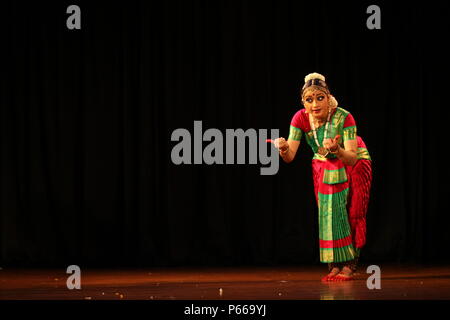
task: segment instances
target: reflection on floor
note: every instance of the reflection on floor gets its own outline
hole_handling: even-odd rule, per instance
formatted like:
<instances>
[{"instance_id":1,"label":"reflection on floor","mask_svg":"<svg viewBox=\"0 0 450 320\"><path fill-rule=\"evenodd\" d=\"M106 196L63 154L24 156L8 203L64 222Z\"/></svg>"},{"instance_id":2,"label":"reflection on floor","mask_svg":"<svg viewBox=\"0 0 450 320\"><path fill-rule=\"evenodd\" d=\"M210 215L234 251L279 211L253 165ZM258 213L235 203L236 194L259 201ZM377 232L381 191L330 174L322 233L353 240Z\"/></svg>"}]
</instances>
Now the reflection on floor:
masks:
<instances>
[{"instance_id":1,"label":"reflection on floor","mask_svg":"<svg viewBox=\"0 0 450 320\"><path fill-rule=\"evenodd\" d=\"M346 282L330 282L326 283L319 281L326 272L326 266L317 266L238 268L178 268L134 270L104 270L81 268L81 289L68 290L66 283L69 276L65 270L35 269L0 269L0 300L36 300L85 299L89 300L102 299L110 300L123 299L146 300L277 300L312 300L385 299L390 300L403 299L450 299L450 266L381 266L381 289L369 289L367 285L368 279L372 274L366 273L367 266L362 266L356 275L355 280Z\"/></svg>"}]
</instances>

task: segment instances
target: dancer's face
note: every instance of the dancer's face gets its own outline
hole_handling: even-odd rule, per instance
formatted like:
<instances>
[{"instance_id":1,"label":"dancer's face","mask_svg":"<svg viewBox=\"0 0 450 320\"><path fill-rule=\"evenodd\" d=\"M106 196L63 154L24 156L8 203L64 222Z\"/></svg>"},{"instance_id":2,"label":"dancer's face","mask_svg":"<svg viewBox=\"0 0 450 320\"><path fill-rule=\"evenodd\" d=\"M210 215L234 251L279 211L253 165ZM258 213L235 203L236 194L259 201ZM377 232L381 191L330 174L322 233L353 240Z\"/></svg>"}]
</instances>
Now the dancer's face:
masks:
<instances>
[{"instance_id":1,"label":"dancer's face","mask_svg":"<svg viewBox=\"0 0 450 320\"><path fill-rule=\"evenodd\" d=\"M303 97L303 103L305 107L307 112L317 119L323 120L327 118L329 107L328 95L322 91L313 89L306 91Z\"/></svg>"}]
</instances>

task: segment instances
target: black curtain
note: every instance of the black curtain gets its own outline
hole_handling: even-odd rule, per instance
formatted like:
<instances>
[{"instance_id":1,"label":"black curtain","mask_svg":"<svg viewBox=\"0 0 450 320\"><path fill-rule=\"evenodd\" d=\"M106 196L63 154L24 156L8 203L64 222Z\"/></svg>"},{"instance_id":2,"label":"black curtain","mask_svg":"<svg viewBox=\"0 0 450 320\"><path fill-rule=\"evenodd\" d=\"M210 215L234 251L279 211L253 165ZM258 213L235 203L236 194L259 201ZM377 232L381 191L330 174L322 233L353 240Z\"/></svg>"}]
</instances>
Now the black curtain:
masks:
<instances>
[{"instance_id":1,"label":"black curtain","mask_svg":"<svg viewBox=\"0 0 450 320\"><path fill-rule=\"evenodd\" d=\"M438 4L426 5L361 2L287 1L135 1L102 2L68 1L27 3L11 1L2 4L1 17L2 60L0 77L1 129L1 189L0 266L129 266L294 265L319 263L317 210L313 193L311 169L312 152L304 140L293 164L281 163L277 175L260 176L260 165L174 165L171 160L173 130L186 127L193 135L194 120L202 120L203 128L232 129L280 129L280 135L287 138L291 118L301 107L298 94L305 75L313 71L324 74L340 106L352 113L373 160L373 186L367 219L367 244L362 253L362 261L375 263L384 261L426 263L448 262L447 247L450 240L448 229L446 142L448 117L447 60L445 10ZM81 30L68 30L66 8L75 3L81 8ZM377 3L381 10L381 30L368 30L366 8Z\"/></svg>"}]
</instances>

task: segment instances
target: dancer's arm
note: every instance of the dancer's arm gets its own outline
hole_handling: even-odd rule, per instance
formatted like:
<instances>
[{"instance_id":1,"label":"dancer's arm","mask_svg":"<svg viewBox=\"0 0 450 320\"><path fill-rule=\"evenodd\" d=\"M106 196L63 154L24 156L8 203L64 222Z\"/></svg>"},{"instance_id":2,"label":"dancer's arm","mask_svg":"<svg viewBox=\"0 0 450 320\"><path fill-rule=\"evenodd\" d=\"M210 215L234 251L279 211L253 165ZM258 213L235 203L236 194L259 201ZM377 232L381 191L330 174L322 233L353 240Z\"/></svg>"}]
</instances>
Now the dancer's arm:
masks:
<instances>
[{"instance_id":1,"label":"dancer's arm","mask_svg":"<svg viewBox=\"0 0 450 320\"><path fill-rule=\"evenodd\" d=\"M338 159L342 161L345 165L352 166L357 162L357 139L348 140L344 141L344 148L341 148L339 144L340 136L338 135L333 139L325 139L323 143L324 147L326 147L332 154L336 155Z\"/></svg>"},{"instance_id":2,"label":"dancer's arm","mask_svg":"<svg viewBox=\"0 0 450 320\"><path fill-rule=\"evenodd\" d=\"M302 117L304 117L304 108L295 114L292 119L290 125L289 132L289 136L287 141L283 138L278 138L273 141L275 147L279 149L279 154L286 163L289 163L293 161L296 155L296 153L300 145L300 141L303 133L304 127L304 122L302 122Z\"/></svg>"},{"instance_id":3,"label":"dancer's arm","mask_svg":"<svg viewBox=\"0 0 450 320\"><path fill-rule=\"evenodd\" d=\"M275 147L277 147L282 158L286 163L289 163L293 161L300 144L300 140L296 140L288 139L288 141L287 141L283 138L277 138L279 139L275 139L274 143Z\"/></svg>"},{"instance_id":4,"label":"dancer's arm","mask_svg":"<svg viewBox=\"0 0 450 320\"><path fill-rule=\"evenodd\" d=\"M352 166L357 163L357 141L356 139L354 140L348 140L344 142L344 148L339 148L336 155L338 159L340 159L345 165Z\"/></svg>"},{"instance_id":5,"label":"dancer's arm","mask_svg":"<svg viewBox=\"0 0 450 320\"><path fill-rule=\"evenodd\" d=\"M356 121L350 113L346 116L343 127L343 136L342 136L344 144L344 148L340 148L340 146L332 146L331 150L337 157L339 159L346 165L351 166L355 165L357 161L357 152L358 148L357 141L357 130Z\"/></svg>"}]
</instances>

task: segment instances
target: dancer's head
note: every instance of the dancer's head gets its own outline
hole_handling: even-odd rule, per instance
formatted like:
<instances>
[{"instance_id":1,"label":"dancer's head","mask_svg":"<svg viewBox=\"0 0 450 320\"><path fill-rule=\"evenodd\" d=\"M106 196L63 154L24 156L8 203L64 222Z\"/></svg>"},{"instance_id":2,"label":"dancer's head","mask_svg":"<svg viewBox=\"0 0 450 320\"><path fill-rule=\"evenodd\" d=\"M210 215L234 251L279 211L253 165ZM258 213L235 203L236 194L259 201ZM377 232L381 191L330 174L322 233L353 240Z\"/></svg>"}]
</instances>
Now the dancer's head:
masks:
<instances>
[{"instance_id":1,"label":"dancer's head","mask_svg":"<svg viewBox=\"0 0 450 320\"><path fill-rule=\"evenodd\" d=\"M307 113L310 113L314 117L318 119L326 119L328 112L337 107L337 102L335 98L331 95L328 86L325 81L325 77L318 73L311 73L306 76L304 86L302 87L301 94L302 102L305 107Z\"/></svg>"}]
</instances>

